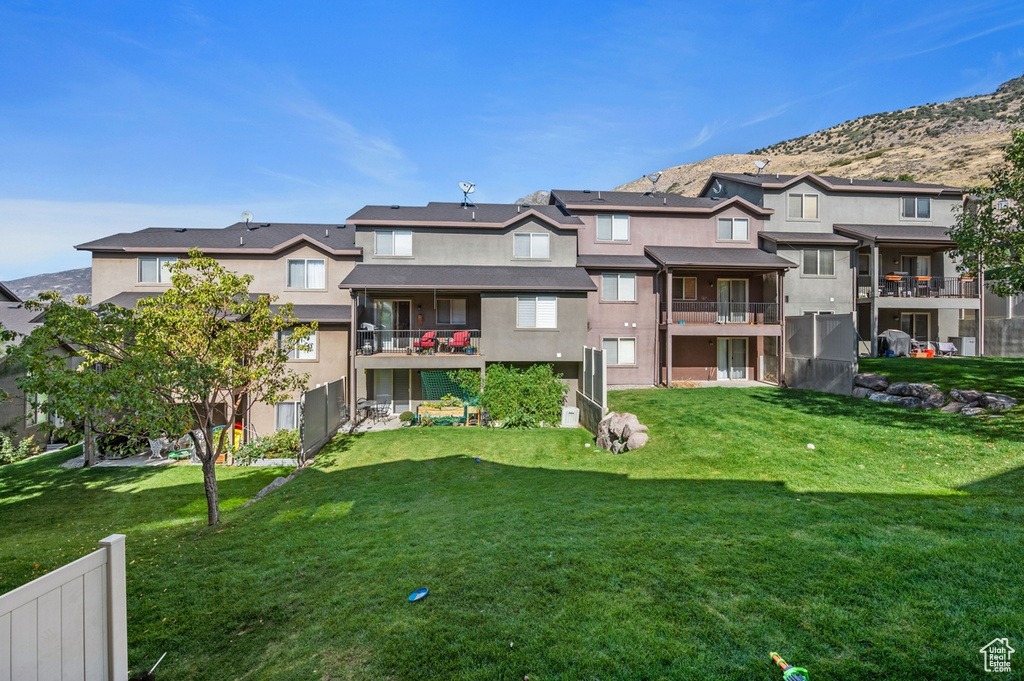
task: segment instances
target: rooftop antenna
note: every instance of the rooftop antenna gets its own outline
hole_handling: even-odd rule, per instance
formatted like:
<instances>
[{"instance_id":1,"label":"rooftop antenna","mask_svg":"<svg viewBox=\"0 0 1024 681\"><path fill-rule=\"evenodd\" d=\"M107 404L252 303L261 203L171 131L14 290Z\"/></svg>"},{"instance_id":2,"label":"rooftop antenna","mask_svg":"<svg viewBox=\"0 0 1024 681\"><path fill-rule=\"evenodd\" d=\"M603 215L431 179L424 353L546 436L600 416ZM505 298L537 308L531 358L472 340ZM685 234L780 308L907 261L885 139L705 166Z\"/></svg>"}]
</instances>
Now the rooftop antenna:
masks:
<instances>
[{"instance_id":1,"label":"rooftop antenna","mask_svg":"<svg viewBox=\"0 0 1024 681\"><path fill-rule=\"evenodd\" d=\"M712 187L712 194L720 194L723 192L724 188L719 179L716 178L714 183Z\"/></svg>"},{"instance_id":2,"label":"rooftop antenna","mask_svg":"<svg viewBox=\"0 0 1024 681\"><path fill-rule=\"evenodd\" d=\"M645 176L652 184L651 189L647 192L644 194L654 196L655 194L657 182L661 179L662 173L660 172L655 172Z\"/></svg>"},{"instance_id":3,"label":"rooftop antenna","mask_svg":"<svg viewBox=\"0 0 1024 681\"><path fill-rule=\"evenodd\" d=\"M761 171L769 164L771 160L770 157L767 157L763 160L754 161L754 163L757 168L757 172L754 176L759 176Z\"/></svg>"},{"instance_id":4,"label":"rooftop antenna","mask_svg":"<svg viewBox=\"0 0 1024 681\"><path fill-rule=\"evenodd\" d=\"M247 210L241 213L241 218L245 223L248 230L250 224L253 219L253 213Z\"/></svg>"},{"instance_id":5,"label":"rooftop antenna","mask_svg":"<svg viewBox=\"0 0 1024 681\"><path fill-rule=\"evenodd\" d=\"M462 206L464 209L468 206L474 206L473 202L469 200L469 194L472 194L475 190L475 183L471 182L459 182L459 186L464 195Z\"/></svg>"}]
</instances>

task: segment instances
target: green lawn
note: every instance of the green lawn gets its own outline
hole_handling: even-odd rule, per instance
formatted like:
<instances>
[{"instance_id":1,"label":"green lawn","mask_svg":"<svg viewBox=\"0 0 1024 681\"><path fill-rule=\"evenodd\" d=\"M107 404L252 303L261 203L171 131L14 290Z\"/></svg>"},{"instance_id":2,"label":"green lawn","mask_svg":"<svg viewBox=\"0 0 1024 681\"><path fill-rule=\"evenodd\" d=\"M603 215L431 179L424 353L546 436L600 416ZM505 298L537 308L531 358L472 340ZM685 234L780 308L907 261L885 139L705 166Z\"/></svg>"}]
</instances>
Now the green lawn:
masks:
<instances>
[{"instance_id":1,"label":"green lawn","mask_svg":"<svg viewBox=\"0 0 1024 681\"><path fill-rule=\"evenodd\" d=\"M505 431L436 427L340 438L294 481L247 510L236 509L279 471L221 469L225 523L205 530L200 472L195 468L66 470L55 468L60 453L0 469L0 592L94 549L96 540L115 530L128 534L130 659L133 672L168 651L159 679L532 679L779 679L767 655L775 649L819 679L982 678L978 649L996 636L1024 643L1024 596L1020 558L1024 553L1024 419L1015 412L1002 419L971 419L801 391L693 389L612 393L613 409L634 411L652 430L648 448L617 456L586 447L585 430ZM406 595L424 585L432 591L424 602L409 604Z\"/></svg>"},{"instance_id":2,"label":"green lawn","mask_svg":"<svg viewBox=\"0 0 1024 681\"><path fill-rule=\"evenodd\" d=\"M937 383L944 390L956 388L1000 392L1024 400L1024 360L1017 358L966 358L956 357L927 359L905 358L860 358L859 363L860 371L878 373L889 376L891 380Z\"/></svg>"}]
</instances>

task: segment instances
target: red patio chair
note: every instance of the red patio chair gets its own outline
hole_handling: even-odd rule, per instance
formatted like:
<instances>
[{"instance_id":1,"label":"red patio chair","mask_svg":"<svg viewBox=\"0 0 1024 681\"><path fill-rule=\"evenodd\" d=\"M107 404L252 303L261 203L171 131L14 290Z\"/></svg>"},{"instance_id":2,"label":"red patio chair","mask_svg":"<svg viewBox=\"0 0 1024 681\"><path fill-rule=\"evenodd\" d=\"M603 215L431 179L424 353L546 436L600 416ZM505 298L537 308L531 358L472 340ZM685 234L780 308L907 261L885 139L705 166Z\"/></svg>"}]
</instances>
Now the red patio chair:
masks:
<instances>
[{"instance_id":1,"label":"red patio chair","mask_svg":"<svg viewBox=\"0 0 1024 681\"><path fill-rule=\"evenodd\" d=\"M459 351L464 352L470 345L470 331L457 331L453 333L453 337L448 344L448 349L454 352Z\"/></svg>"},{"instance_id":2,"label":"red patio chair","mask_svg":"<svg viewBox=\"0 0 1024 681\"><path fill-rule=\"evenodd\" d=\"M436 331L428 331L423 334L420 340L413 342L414 347L420 350L431 349L436 347L436 339L435 341Z\"/></svg>"}]
</instances>

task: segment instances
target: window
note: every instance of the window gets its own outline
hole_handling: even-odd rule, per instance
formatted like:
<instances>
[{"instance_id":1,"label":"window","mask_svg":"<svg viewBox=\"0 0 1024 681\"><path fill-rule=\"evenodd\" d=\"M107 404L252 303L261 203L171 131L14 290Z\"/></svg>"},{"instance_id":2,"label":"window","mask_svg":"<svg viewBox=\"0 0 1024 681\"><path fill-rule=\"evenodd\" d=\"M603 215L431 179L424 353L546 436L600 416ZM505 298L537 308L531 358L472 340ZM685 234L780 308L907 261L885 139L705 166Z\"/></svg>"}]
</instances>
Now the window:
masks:
<instances>
[{"instance_id":1,"label":"window","mask_svg":"<svg viewBox=\"0 0 1024 681\"><path fill-rule=\"evenodd\" d=\"M720 218L718 222L718 240L735 240L744 241L748 240L748 220L745 218Z\"/></svg>"},{"instance_id":2,"label":"window","mask_svg":"<svg viewBox=\"0 0 1024 681\"><path fill-rule=\"evenodd\" d=\"M818 194L790 194L788 201L788 218L814 220L818 219Z\"/></svg>"},{"instance_id":3,"label":"window","mask_svg":"<svg viewBox=\"0 0 1024 681\"><path fill-rule=\"evenodd\" d=\"M519 258L532 258L545 259L549 257L549 234L543 233L516 233L514 236L514 257Z\"/></svg>"},{"instance_id":4,"label":"window","mask_svg":"<svg viewBox=\"0 0 1024 681\"><path fill-rule=\"evenodd\" d=\"M697 281L697 277L677 277L673 279L673 299L678 300L696 300L697 296L696 293Z\"/></svg>"},{"instance_id":5,"label":"window","mask_svg":"<svg viewBox=\"0 0 1024 681\"><path fill-rule=\"evenodd\" d=\"M293 402L281 402L276 405L276 430L293 430L299 428L300 412L299 403Z\"/></svg>"},{"instance_id":6,"label":"window","mask_svg":"<svg viewBox=\"0 0 1024 681\"><path fill-rule=\"evenodd\" d=\"M802 312L803 316L826 315L833 315L835 311L829 310L806 310Z\"/></svg>"},{"instance_id":7,"label":"window","mask_svg":"<svg viewBox=\"0 0 1024 681\"><path fill-rule=\"evenodd\" d=\"M622 366L631 366L636 364L635 355L635 338L604 338L602 345L606 358L606 365L611 366L615 365Z\"/></svg>"},{"instance_id":8,"label":"window","mask_svg":"<svg viewBox=\"0 0 1024 681\"><path fill-rule=\"evenodd\" d=\"M597 215L597 241L609 241L628 242L630 238L629 215Z\"/></svg>"},{"instance_id":9,"label":"window","mask_svg":"<svg viewBox=\"0 0 1024 681\"><path fill-rule=\"evenodd\" d=\"M298 346L291 349L287 354L288 360L317 360L316 346L317 340L317 333L315 330L313 334ZM279 332L279 347L283 346L292 334L293 329L286 329Z\"/></svg>"},{"instance_id":10,"label":"window","mask_svg":"<svg viewBox=\"0 0 1024 681\"><path fill-rule=\"evenodd\" d=\"M602 275L602 292L601 297L602 301L609 301L632 302L636 302L636 275L632 273L606 273Z\"/></svg>"},{"instance_id":11,"label":"window","mask_svg":"<svg viewBox=\"0 0 1024 681\"><path fill-rule=\"evenodd\" d=\"M835 272L835 251L831 249L809 249L803 251L803 274L814 276L834 276Z\"/></svg>"},{"instance_id":12,"label":"window","mask_svg":"<svg viewBox=\"0 0 1024 681\"><path fill-rule=\"evenodd\" d=\"M412 234L411 230L380 230L375 232L375 255L382 256L389 256L412 257Z\"/></svg>"},{"instance_id":13,"label":"window","mask_svg":"<svg viewBox=\"0 0 1024 681\"><path fill-rule=\"evenodd\" d=\"M302 289L325 289L325 259L288 259L287 264L287 288Z\"/></svg>"},{"instance_id":14,"label":"window","mask_svg":"<svg viewBox=\"0 0 1024 681\"><path fill-rule=\"evenodd\" d=\"M169 266L179 260L175 257L139 257L139 277L138 281L141 283L170 283L170 275Z\"/></svg>"},{"instance_id":15,"label":"window","mask_svg":"<svg viewBox=\"0 0 1024 681\"><path fill-rule=\"evenodd\" d=\"M528 297L518 297L517 302L518 313L517 328L543 328L550 329L557 328L557 298L553 296L530 296Z\"/></svg>"},{"instance_id":16,"label":"window","mask_svg":"<svg viewBox=\"0 0 1024 681\"><path fill-rule=\"evenodd\" d=\"M462 325L466 324L466 299L439 299L437 302L437 323L445 325Z\"/></svg>"},{"instance_id":17,"label":"window","mask_svg":"<svg viewBox=\"0 0 1024 681\"><path fill-rule=\"evenodd\" d=\"M904 197L901 202L901 217L912 219L930 219L930 197Z\"/></svg>"}]
</instances>

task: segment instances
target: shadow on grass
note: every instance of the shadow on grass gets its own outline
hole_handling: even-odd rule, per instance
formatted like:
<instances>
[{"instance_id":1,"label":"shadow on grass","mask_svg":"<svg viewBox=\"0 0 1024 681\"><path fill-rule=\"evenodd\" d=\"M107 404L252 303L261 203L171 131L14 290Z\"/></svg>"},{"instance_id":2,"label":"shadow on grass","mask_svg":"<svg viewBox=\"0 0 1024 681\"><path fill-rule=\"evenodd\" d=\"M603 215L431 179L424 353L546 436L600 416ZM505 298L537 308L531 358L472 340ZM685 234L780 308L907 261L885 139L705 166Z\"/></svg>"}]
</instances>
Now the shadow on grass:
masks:
<instances>
[{"instance_id":1,"label":"shadow on grass","mask_svg":"<svg viewBox=\"0 0 1024 681\"><path fill-rule=\"evenodd\" d=\"M174 570L137 570L139 598L130 604L133 667L170 649L165 674L182 678L222 678L224 673L272 678L498 679L502 678L621 679L650 678L773 679L767 651L776 649L825 678L863 679L904 678L959 679L977 663L977 649L996 635L1018 633L1024 600L1014 557L1024 550L1024 507L1019 470L997 484L1018 494L1002 497L794 493L778 482L632 479L624 475L514 466L456 457L332 469L336 449L289 485L234 518L221 534L207 533L176 554ZM408 604L407 593L425 585L432 593L423 603Z\"/></svg>"}]
</instances>

